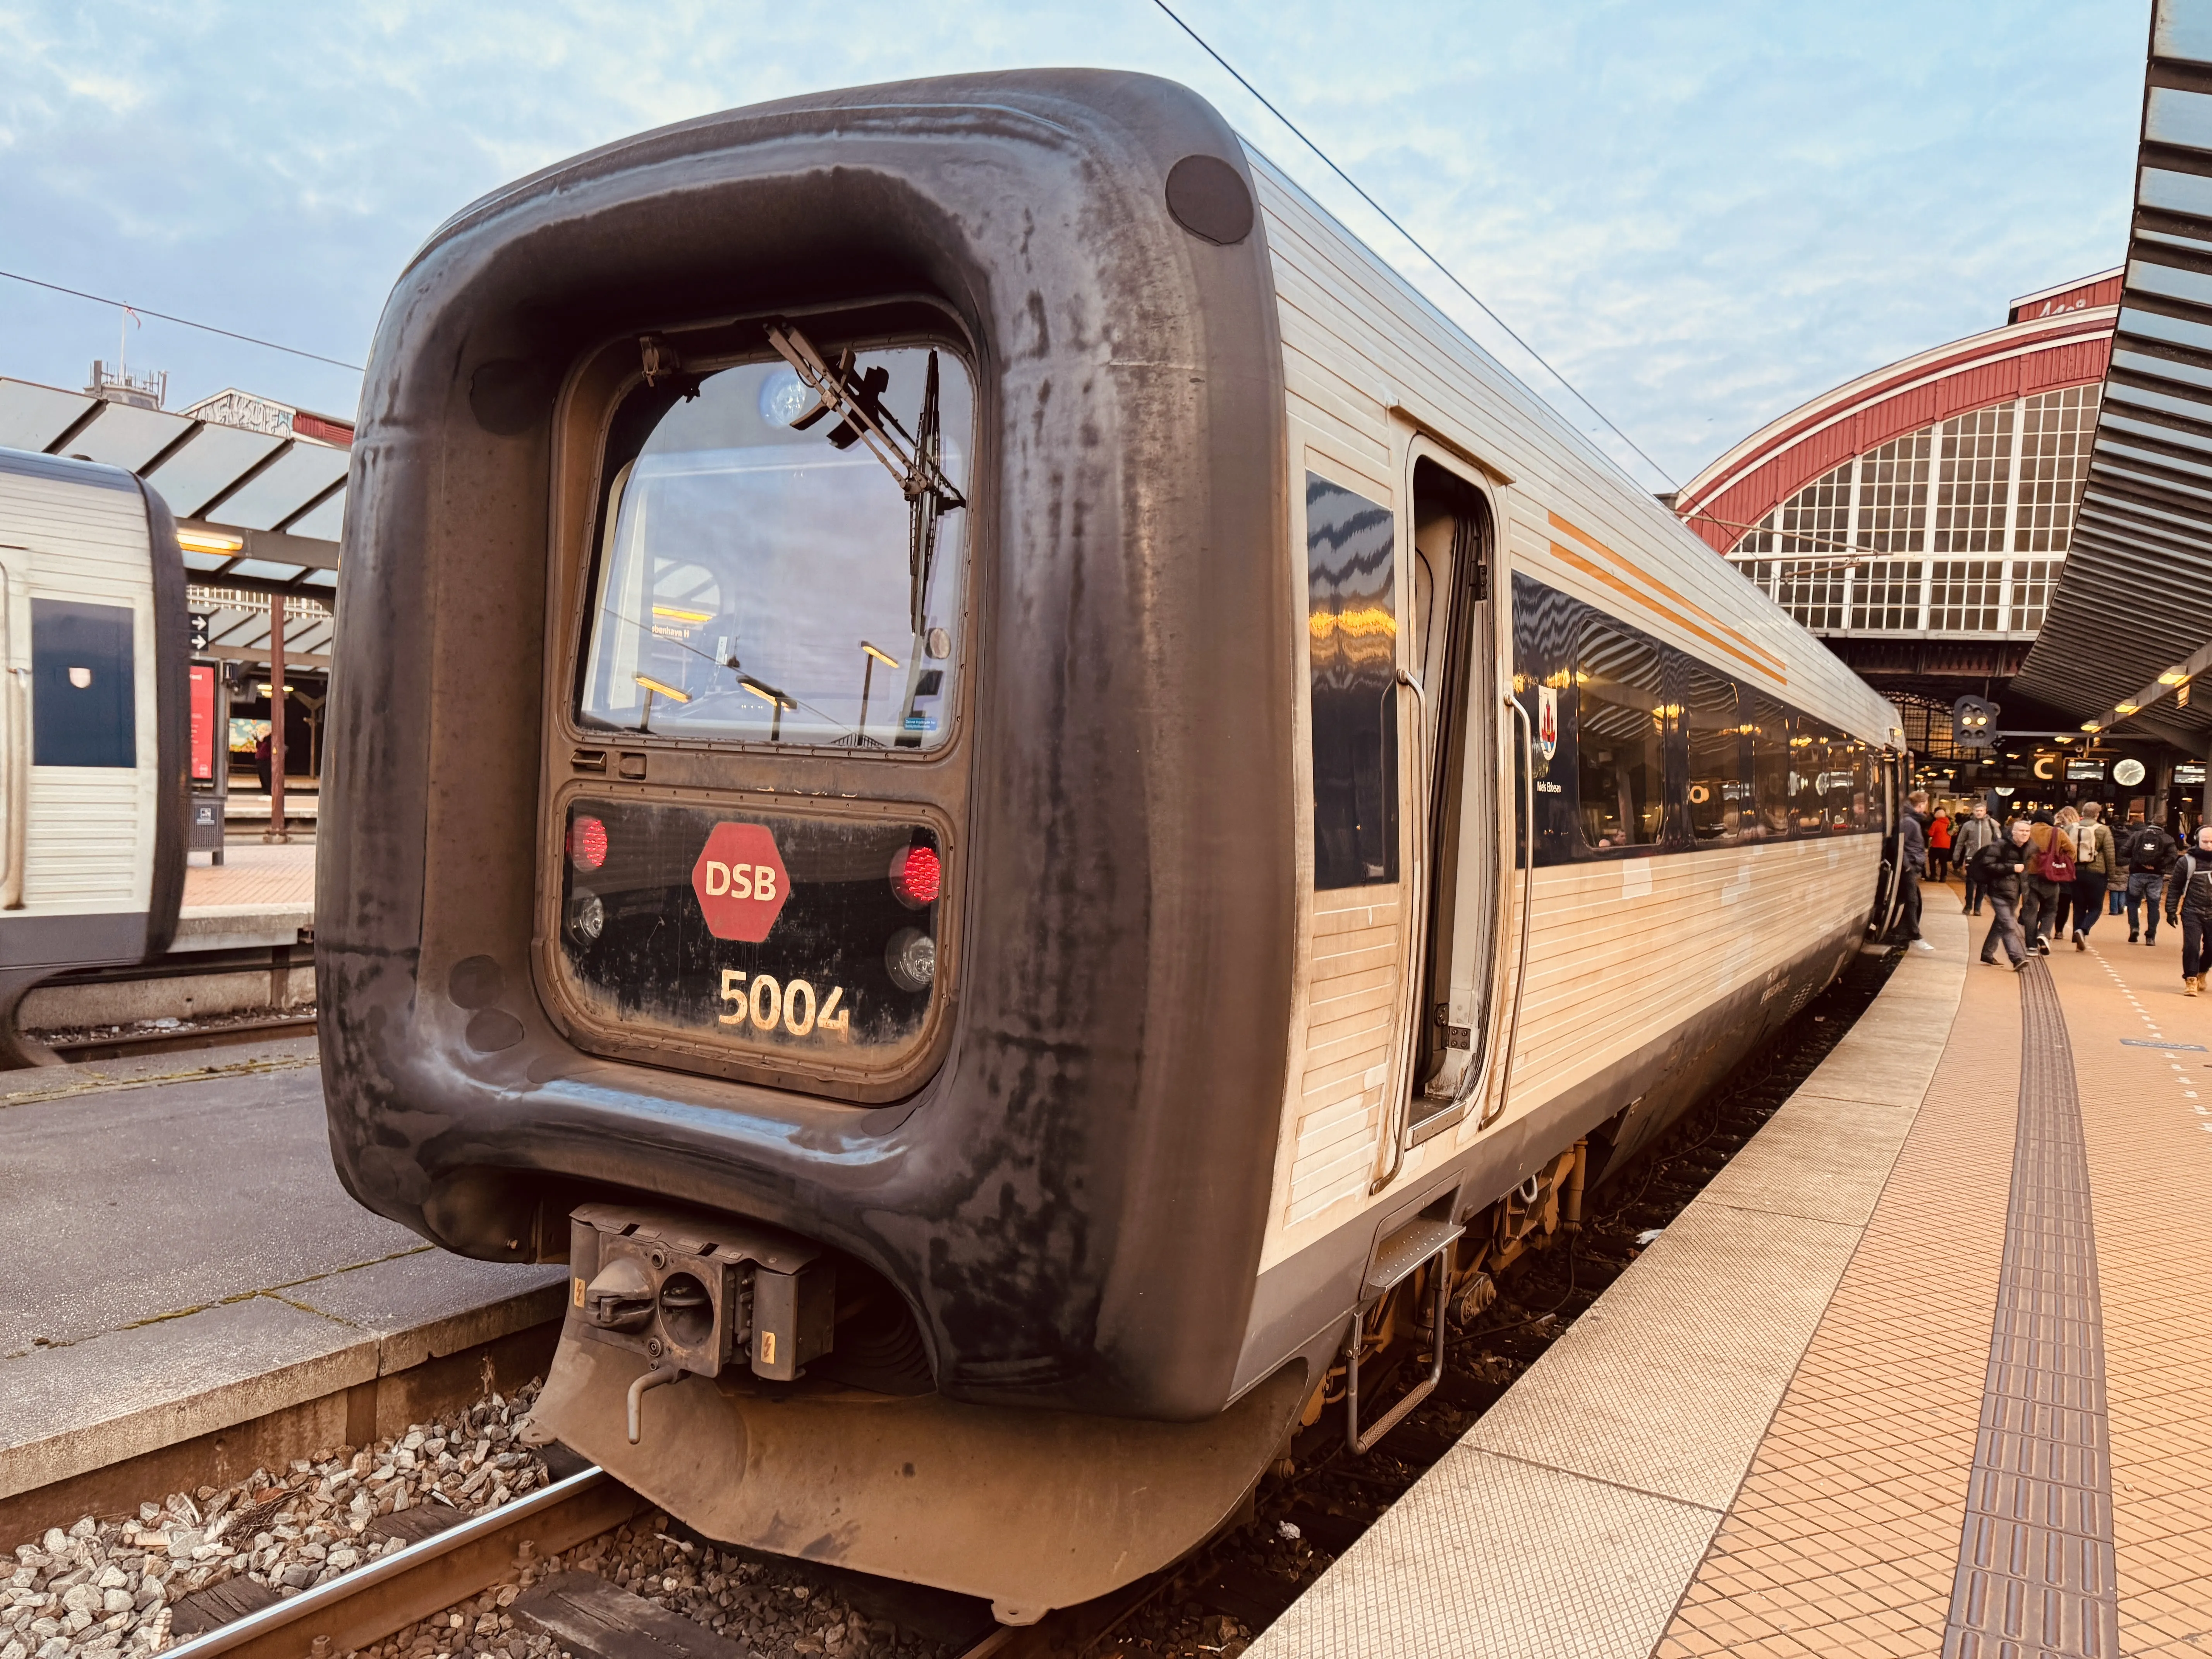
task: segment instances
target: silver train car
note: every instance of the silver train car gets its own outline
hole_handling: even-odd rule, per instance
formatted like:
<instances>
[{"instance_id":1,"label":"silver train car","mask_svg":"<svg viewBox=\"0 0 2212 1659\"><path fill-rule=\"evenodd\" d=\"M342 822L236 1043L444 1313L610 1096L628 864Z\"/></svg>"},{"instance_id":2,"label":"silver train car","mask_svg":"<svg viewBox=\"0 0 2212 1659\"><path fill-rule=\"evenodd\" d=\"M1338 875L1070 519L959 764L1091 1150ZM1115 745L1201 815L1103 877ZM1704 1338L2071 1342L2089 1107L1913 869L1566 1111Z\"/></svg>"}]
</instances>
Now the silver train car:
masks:
<instances>
[{"instance_id":1,"label":"silver train car","mask_svg":"<svg viewBox=\"0 0 2212 1659\"><path fill-rule=\"evenodd\" d=\"M1435 1371L1436 1332L1486 1306L1501 1272L1574 1227L1582 1195L1838 973L1880 908L1900 738L1896 712L1624 478L1186 89L1141 76L1063 71L973 76L817 95L705 118L611 145L496 191L439 228L402 277L379 328L354 457L318 899L322 1053L336 1163L361 1201L465 1254L570 1264L571 1307L536 1422L711 1537L988 1596L1009 1622L1097 1595L1177 1557L1233 1512L1303 1425L1370 1443Z\"/></svg>"},{"instance_id":2,"label":"silver train car","mask_svg":"<svg viewBox=\"0 0 2212 1659\"><path fill-rule=\"evenodd\" d=\"M68 969L134 963L167 951L173 939L183 890L186 834L186 620L184 568L171 513L160 496L126 470L88 462L0 447L0 1067L55 1062L52 1052L16 1028L15 1015L22 996L46 977Z\"/></svg>"}]
</instances>

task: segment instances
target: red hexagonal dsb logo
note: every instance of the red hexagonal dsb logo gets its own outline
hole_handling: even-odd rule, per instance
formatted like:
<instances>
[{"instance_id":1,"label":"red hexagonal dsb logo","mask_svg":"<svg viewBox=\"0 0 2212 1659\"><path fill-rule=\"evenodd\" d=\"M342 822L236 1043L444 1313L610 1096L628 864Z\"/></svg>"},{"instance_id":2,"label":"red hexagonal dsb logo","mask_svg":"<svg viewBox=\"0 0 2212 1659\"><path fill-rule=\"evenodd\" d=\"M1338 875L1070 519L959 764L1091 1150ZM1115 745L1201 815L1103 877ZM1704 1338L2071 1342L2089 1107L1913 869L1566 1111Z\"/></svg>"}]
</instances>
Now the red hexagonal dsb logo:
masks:
<instances>
[{"instance_id":1,"label":"red hexagonal dsb logo","mask_svg":"<svg viewBox=\"0 0 2212 1659\"><path fill-rule=\"evenodd\" d=\"M749 943L763 942L777 921L788 894L788 877L770 830L759 823L723 822L712 830L693 868L692 884L708 930L717 938Z\"/></svg>"}]
</instances>

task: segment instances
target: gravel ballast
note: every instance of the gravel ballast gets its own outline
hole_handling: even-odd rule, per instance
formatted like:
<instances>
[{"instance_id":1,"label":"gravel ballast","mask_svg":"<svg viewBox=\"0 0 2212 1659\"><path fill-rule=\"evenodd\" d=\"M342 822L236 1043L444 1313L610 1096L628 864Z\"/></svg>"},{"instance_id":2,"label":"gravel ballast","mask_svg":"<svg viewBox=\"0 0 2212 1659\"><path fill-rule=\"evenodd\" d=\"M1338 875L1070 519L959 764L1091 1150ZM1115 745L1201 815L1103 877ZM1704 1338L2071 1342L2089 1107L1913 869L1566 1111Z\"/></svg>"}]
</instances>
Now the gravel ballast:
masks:
<instances>
[{"instance_id":1,"label":"gravel ballast","mask_svg":"<svg viewBox=\"0 0 2212 1659\"><path fill-rule=\"evenodd\" d=\"M241 1577L287 1597L404 1546L377 1533L376 1522L428 1504L465 1516L495 1509L546 1481L544 1462L516 1440L516 1426L535 1393L535 1384L510 1399L494 1394L468 1408L365 1448L330 1450L223 1488L173 1493L122 1519L87 1516L15 1548L15 1569L0 1590L0 1659L82 1659L151 1654L172 1644L173 1609L189 1595Z\"/></svg>"}]
</instances>

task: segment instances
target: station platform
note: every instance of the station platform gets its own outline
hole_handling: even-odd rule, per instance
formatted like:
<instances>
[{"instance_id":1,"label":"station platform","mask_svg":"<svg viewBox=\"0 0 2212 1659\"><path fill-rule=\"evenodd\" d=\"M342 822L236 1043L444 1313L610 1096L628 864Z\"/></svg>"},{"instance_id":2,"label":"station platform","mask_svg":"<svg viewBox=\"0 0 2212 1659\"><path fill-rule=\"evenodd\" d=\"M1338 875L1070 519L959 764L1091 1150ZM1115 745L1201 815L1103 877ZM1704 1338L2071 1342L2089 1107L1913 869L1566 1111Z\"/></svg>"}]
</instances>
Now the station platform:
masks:
<instances>
[{"instance_id":1,"label":"station platform","mask_svg":"<svg viewBox=\"0 0 2212 1659\"><path fill-rule=\"evenodd\" d=\"M316 848L311 840L277 844L233 843L224 848L225 862L220 866L188 861L182 901L185 916L212 908L246 906L266 908L299 908L313 913Z\"/></svg>"},{"instance_id":2,"label":"station platform","mask_svg":"<svg viewBox=\"0 0 2212 1659\"><path fill-rule=\"evenodd\" d=\"M0 1090L0 1551L86 1513L134 1507L148 1495L238 1479L258 1467L377 1437L478 1395L486 1376L509 1390L544 1370L558 1329L564 1269L479 1262L450 1255L355 1204L332 1171L313 1038L279 1041L9 1073Z\"/></svg>"},{"instance_id":3,"label":"station platform","mask_svg":"<svg viewBox=\"0 0 2212 1659\"><path fill-rule=\"evenodd\" d=\"M2212 1651L2212 999L2183 996L2176 933L2130 946L2124 917L2102 917L2085 953L2062 943L2019 974L1977 963L1985 921L1961 917L1954 892L1929 887L1926 952L1907 952L1881 996L1796 1094L1540 1360L1252 1647L1250 1659L1361 1655L1689 1659L1689 1656L2149 1656Z\"/></svg>"}]
</instances>

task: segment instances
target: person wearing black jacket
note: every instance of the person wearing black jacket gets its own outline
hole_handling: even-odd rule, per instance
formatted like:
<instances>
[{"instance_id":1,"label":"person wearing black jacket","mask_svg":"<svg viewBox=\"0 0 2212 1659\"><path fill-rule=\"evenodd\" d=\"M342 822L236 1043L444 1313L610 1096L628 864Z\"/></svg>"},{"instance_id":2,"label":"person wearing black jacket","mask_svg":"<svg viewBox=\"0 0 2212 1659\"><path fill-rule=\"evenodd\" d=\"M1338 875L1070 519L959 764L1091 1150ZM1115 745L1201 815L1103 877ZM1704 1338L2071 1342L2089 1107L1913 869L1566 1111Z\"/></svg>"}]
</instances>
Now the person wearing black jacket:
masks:
<instances>
[{"instance_id":1,"label":"person wearing black jacket","mask_svg":"<svg viewBox=\"0 0 2212 1659\"><path fill-rule=\"evenodd\" d=\"M2125 873L2125 906L2129 925L2129 943L2135 944L2142 938L2138 907L2148 909L2148 943L2155 944L2161 895L2166 876L2181 849L2172 836L2161 825L2146 823L2139 811L2132 817L2122 840L2119 857Z\"/></svg>"},{"instance_id":2,"label":"person wearing black jacket","mask_svg":"<svg viewBox=\"0 0 2212 1659\"><path fill-rule=\"evenodd\" d=\"M1905 942L1918 942L1922 938L1920 926L1923 905L1919 884L1926 871L1928 845L1926 836L1928 794L1917 789L1908 796L1908 809L1899 823L1899 848L1897 934Z\"/></svg>"},{"instance_id":3,"label":"person wearing black jacket","mask_svg":"<svg viewBox=\"0 0 2212 1659\"><path fill-rule=\"evenodd\" d=\"M1984 844L1972 855L1969 876L1990 908L1993 921L1981 948L1981 961L1996 966L1996 952L2000 940L2014 969L2019 970L2028 958L2025 936L2015 914L2033 852L2031 826L2026 819L2014 819L2006 839Z\"/></svg>"},{"instance_id":4,"label":"person wearing black jacket","mask_svg":"<svg viewBox=\"0 0 2212 1659\"><path fill-rule=\"evenodd\" d=\"M2183 939L2182 963L2185 994L2197 995L2205 989L2208 967L2206 947L2208 934L2212 934L2212 823L2198 830L2197 848L2176 860L2166 884L2164 906L2168 924L2179 923Z\"/></svg>"}]
</instances>

